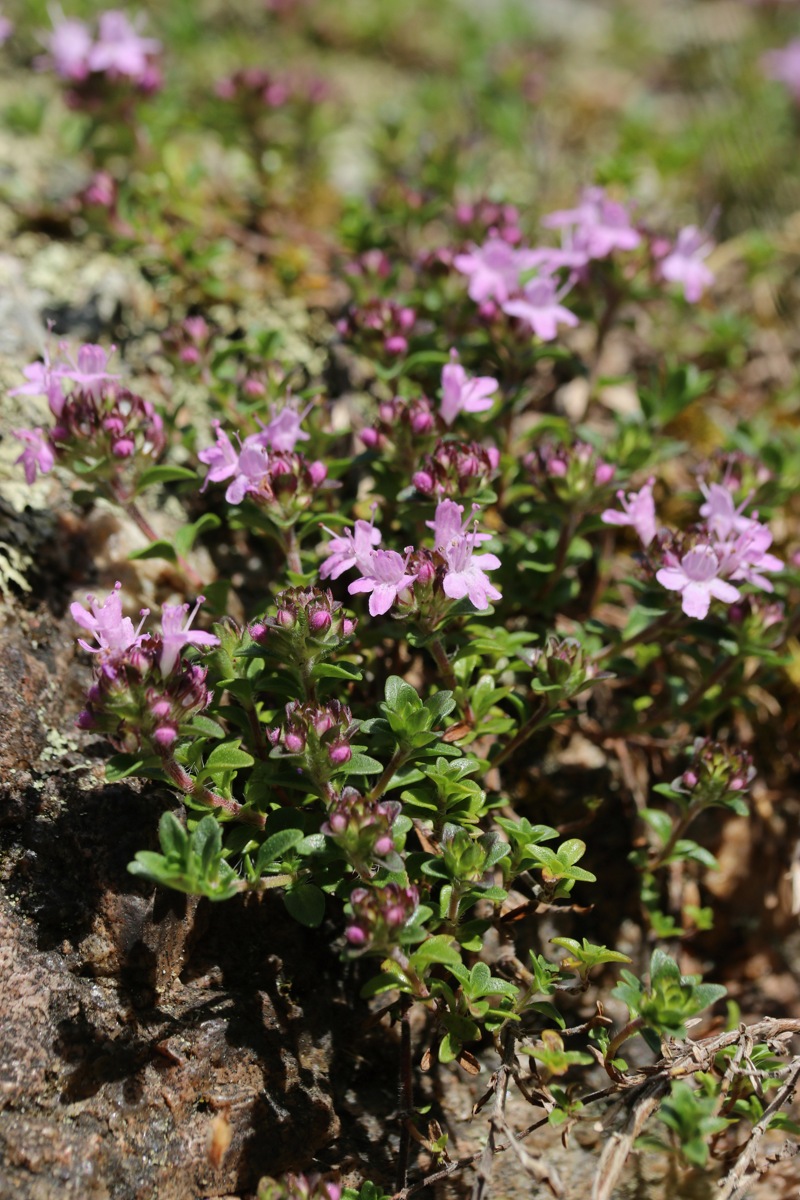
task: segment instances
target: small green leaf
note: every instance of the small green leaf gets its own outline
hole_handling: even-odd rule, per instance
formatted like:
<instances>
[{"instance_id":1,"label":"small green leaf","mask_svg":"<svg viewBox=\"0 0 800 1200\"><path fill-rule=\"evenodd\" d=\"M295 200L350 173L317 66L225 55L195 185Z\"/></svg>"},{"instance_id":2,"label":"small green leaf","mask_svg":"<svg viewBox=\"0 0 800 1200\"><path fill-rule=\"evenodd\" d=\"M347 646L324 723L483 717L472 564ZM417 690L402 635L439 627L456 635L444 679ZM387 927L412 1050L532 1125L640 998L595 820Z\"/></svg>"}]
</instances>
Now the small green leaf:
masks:
<instances>
[{"instance_id":1,"label":"small green leaf","mask_svg":"<svg viewBox=\"0 0 800 1200\"><path fill-rule=\"evenodd\" d=\"M307 883L297 884L286 892L283 898L286 907L291 916L301 924L310 928L316 928L321 924L325 914L325 895L317 886Z\"/></svg>"},{"instance_id":2,"label":"small green leaf","mask_svg":"<svg viewBox=\"0 0 800 1200\"><path fill-rule=\"evenodd\" d=\"M106 765L105 774L108 782L118 782L138 772L144 766L145 758L132 754L116 754L110 758Z\"/></svg>"},{"instance_id":3,"label":"small green leaf","mask_svg":"<svg viewBox=\"0 0 800 1200\"><path fill-rule=\"evenodd\" d=\"M197 481L199 477L196 472L188 468L167 464L163 464L146 469L139 478L134 494L138 496L145 490L153 485L188 480Z\"/></svg>"},{"instance_id":4,"label":"small green leaf","mask_svg":"<svg viewBox=\"0 0 800 1200\"><path fill-rule=\"evenodd\" d=\"M205 770L212 775L229 770L236 770L254 765L255 760L250 754L240 748L239 740L232 742L226 742L216 747L209 756L205 764Z\"/></svg>"},{"instance_id":5,"label":"small green leaf","mask_svg":"<svg viewBox=\"0 0 800 1200\"><path fill-rule=\"evenodd\" d=\"M131 552L128 556L129 560L165 559L171 562L177 562L177 556L175 548L171 542L164 540L157 540L145 547Z\"/></svg>"}]
</instances>

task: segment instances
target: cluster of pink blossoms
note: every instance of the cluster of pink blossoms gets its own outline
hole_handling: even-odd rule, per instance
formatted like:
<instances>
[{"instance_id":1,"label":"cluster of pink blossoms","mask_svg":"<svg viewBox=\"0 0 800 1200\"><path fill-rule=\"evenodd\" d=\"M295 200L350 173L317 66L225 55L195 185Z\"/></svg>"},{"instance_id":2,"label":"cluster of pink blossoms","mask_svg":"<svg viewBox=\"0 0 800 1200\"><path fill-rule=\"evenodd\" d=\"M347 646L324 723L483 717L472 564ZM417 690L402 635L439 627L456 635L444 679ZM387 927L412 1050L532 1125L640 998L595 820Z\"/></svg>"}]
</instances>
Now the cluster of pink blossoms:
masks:
<instances>
[{"instance_id":1,"label":"cluster of pink blossoms","mask_svg":"<svg viewBox=\"0 0 800 1200\"><path fill-rule=\"evenodd\" d=\"M212 482L230 480L224 497L231 504L240 504L246 496L258 502L267 503L290 494L296 506L305 507L327 477L327 467L320 461L308 462L303 455L295 451L296 442L308 440L310 435L300 427L306 413L298 412L290 403L277 411L273 409L271 420L257 433L240 440L237 450L218 420L214 421L216 440L214 445L199 452L198 457L209 468L203 487Z\"/></svg>"},{"instance_id":2,"label":"cluster of pink blossoms","mask_svg":"<svg viewBox=\"0 0 800 1200\"><path fill-rule=\"evenodd\" d=\"M141 632L150 609L141 609L139 626L123 613L119 582L102 603L92 596L87 597L88 607L74 602L70 610L74 621L94 639L95 645L79 637L81 647L95 656L95 680L87 695L87 706L77 721L81 728L104 731L119 748L131 751L143 746L157 754L167 754L179 736L179 727L207 706L212 696L205 685L206 669L181 661L181 652L186 645L208 649L220 644L216 634L190 628L204 598L199 596L192 612L188 604L162 606L161 633L151 634Z\"/></svg>"},{"instance_id":3,"label":"cluster of pink blossoms","mask_svg":"<svg viewBox=\"0 0 800 1200\"><path fill-rule=\"evenodd\" d=\"M466 252L454 256L454 267L469 278L468 293L488 318L500 310L527 323L539 339L550 341L556 337L559 326L577 326L579 318L561 303L576 282L584 277L591 261L605 259L613 253L636 250L643 242L643 234L633 225L629 207L608 197L603 187L586 187L576 208L554 212L542 219L544 227L561 230L562 246L529 248L494 229L482 245L471 244ZM714 247L710 239L692 225L680 231L674 244L663 238L653 240L652 250L658 278L683 285L686 299L695 303L714 279L704 260Z\"/></svg>"},{"instance_id":4,"label":"cluster of pink blossoms","mask_svg":"<svg viewBox=\"0 0 800 1200\"><path fill-rule=\"evenodd\" d=\"M48 53L38 61L38 66L45 69L54 69L59 76L72 85L82 85L101 78L111 81L125 81L144 92L151 93L159 89L162 81L156 58L162 53L159 40L143 36L140 31L141 17L132 20L124 11L110 10L99 13L96 36L84 21L67 17L59 10L53 14L53 30L41 37Z\"/></svg>"},{"instance_id":5,"label":"cluster of pink blossoms","mask_svg":"<svg viewBox=\"0 0 800 1200\"><path fill-rule=\"evenodd\" d=\"M699 511L702 521L680 548L676 549L676 538L667 531L659 534L652 488L655 480L651 479L637 492L617 493L623 510L609 509L602 513L602 520L608 524L632 526L646 548L655 542L660 553L660 566L655 573L656 580L668 590L680 592L682 610L688 616L702 619L707 615L713 598L729 605L741 599L741 594L736 584L748 583L768 592L773 592L773 585L763 572L773 573L784 569L781 560L769 552L773 537L768 527L758 521L757 514L744 516L749 497L737 506L730 482L700 484L705 500Z\"/></svg>"},{"instance_id":6,"label":"cluster of pink blossoms","mask_svg":"<svg viewBox=\"0 0 800 1200\"><path fill-rule=\"evenodd\" d=\"M477 505L473 506L472 514L464 520L462 506L446 498L437 505L433 522L425 522L434 534L434 550L407 548L404 556L393 550L379 549L383 534L372 523L357 519L353 531L346 528L341 536L333 536L327 547L328 556L320 567L320 577L335 579L353 567L361 574L348 588L350 594L370 593L369 611L372 616L384 615L396 604L409 611L421 598L415 592L430 591L452 601L468 598L476 609L483 611L502 596L485 573L500 567L500 560L492 553L475 554L477 547L492 536L477 530Z\"/></svg>"},{"instance_id":7,"label":"cluster of pink blossoms","mask_svg":"<svg viewBox=\"0 0 800 1200\"><path fill-rule=\"evenodd\" d=\"M72 358L68 342L61 342L52 361L46 350L43 362L36 362L23 369L27 383L9 392L10 396L45 396L56 423L51 429L17 429L14 434L25 446L17 461L23 465L27 482L32 484L38 471L47 474L59 459L94 462L99 470L109 470L139 454L157 457L164 445L163 423L150 402L120 386L119 377L108 370L109 354L99 345L83 344Z\"/></svg>"}]
</instances>

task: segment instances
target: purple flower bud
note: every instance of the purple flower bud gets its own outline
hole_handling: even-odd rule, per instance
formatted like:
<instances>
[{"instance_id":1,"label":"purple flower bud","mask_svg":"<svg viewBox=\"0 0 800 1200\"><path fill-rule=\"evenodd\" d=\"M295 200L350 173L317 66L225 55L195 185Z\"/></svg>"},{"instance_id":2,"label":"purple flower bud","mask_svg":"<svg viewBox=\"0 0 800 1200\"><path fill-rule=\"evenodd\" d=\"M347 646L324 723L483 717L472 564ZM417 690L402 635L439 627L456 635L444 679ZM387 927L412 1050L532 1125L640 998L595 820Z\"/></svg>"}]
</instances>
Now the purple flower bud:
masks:
<instances>
[{"instance_id":1,"label":"purple flower bud","mask_svg":"<svg viewBox=\"0 0 800 1200\"><path fill-rule=\"evenodd\" d=\"M422 410L414 413L411 418L411 426L414 433L420 435L428 433L433 427L433 415L428 411Z\"/></svg>"},{"instance_id":2,"label":"purple flower bud","mask_svg":"<svg viewBox=\"0 0 800 1200\"><path fill-rule=\"evenodd\" d=\"M347 763L352 758L352 751L350 747L347 743L337 743L328 747L328 752L329 758L332 764L338 766Z\"/></svg>"},{"instance_id":3,"label":"purple flower bud","mask_svg":"<svg viewBox=\"0 0 800 1200\"><path fill-rule=\"evenodd\" d=\"M254 641L259 642L266 638L267 634L267 626L262 623L258 622L251 626L249 631L251 637Z\"/></svg>"},{"instance_id":4,"label":"purple flower bud","mask_svg":"<svg viewBox=\"0 0 800 1200\"><path fill-rule=\"evenodd\" d=\"M426 586L432 583L435 577L436 572L433 563L427 560L423 560L419 565L417 572L417 582L422 586Z\"/></svg>"},{"instance_id":5,"label":"purple flower bud","mask_svg":"<svg viewBox=\"0 0 800 1200\"><path fill-rule=\"evenodd\" d=\"M305 747L305 740L303 736L296 732L287 732L285 739L285 743L286 749L290 754L301 754Z\"/></svg>"},{"instance_id":6,"label":"purple flower bud","mask_svg":"<svg viewBox=\"0 0 800 1200\"><path fill-rule=\"evenodd\" d=\"M323 609L317 609L309 614L309 627L314 632L322 632L327 630L330 626L332 622L331 612Z\"/></svg>"},{"instance_id":7,"label":"purple flower bud","mask_svg":"<svg viewBox=\"0 0 800 1200\"><path fill-rule=\"evenodd\" d=\"M79 729L86 730L92 729L96 723L95 718L89 710L82 710L76 721L76 725Z\"/></svg>"},{"instance_id":8,"label":"purple flower bud","mask_svg":"<svg viewBox=\"0 0 800 1200\"><path fill-rule=\"evenodd\" d=\"M698 780L697 774L691 770L686 770L682 777L682 781L685 786L690 789L696 787Z\"/></svg>"},{"instance_id":9,"label":"purple flower bud","mask_svg":"<svg viewBox=\"0 0 800 1200\"><path fill-rule=\"evenodd\" d=\"M276 620L279 625L285 628L293 628L296 622L296 619L293 613L286 609L278 609L276 616Z\"/></svg>"},{"instance_id":10,"label":"purple flower bud","mask_svg":"<svg viewBox=\"0 0 800 1200\"><path fill-rule=\"evenodd\" d=\"M599 487L608 483L614 478L616 470L614 465L603 462L598 462L595 471L595 482Z\"/></svg>"},{"instance_id":11,"label":"purple flower bud","mask_svg":"<svg viewBox=\"0 0 800 1200\"><path fill-rule=\"evenodd\" d=\"M384 348L388 354L402 354L406 352L408 348L408 344L407 339L399 335L393 335L386 338L384 342Z\"/></svg>"},{"instance_id":12,"label":"purple flower bud","mask_svg":"<svg viewBox=\"0 0 800 1200\"><path fill-rule=\"evenodd\" d=\"M171 711L171 705L169 700L164 696L160 696L151 703L150 710L153 715L156 719L161 720L169 716Z\"/></svg>"},{"instance_id":13,"label":"purple flower bud","mask_svg":"<svg viewBox=\"0 0 800 1200\"><path fill-rule=\"evenodd\" d=\"M375 449L379 443L380 435L378 431L372 428L367 428L362 430L359 435L368 449Z\"/></svg>"},{"instance_id":14,"label":"purple flower bud","mask_svg":"<svg viewBox=\"0 0 800 1200\"><path fill-rule=\"evenodd\" d=\"M367 941L367 934L359 925L351 925L346 928L345 933L346 940L355 946L363 946Z\"/></svg>"},{"instance_id":15,"label":"purple flower bud","mask_svg":"<svg viewBox=\"0 0 800 1200\"><path fill-rule=\"evenodd\" d=\"M348 637L353 635L356 629L357 621L345 617L343 620L342 631L344 636Z\"/></svg>"},{"instance_id":16,"label":"purple flower bud","mask_svg":"<svg viewBox=\"0 0 800 1200\"><path fill-rule=\"evenodd\" d=\"M116 458L127 458L132 456L135 452L135 444L133 438L127 437L120 439L113 443L112 448L112 452Z\"/></svg>"},{"instance_id":17,"label":"purple flower bud","mask_svg":"<svg viewBox=\"0 0 800 1200\"><path fill-rule=\"evenodd\" d=\"M197 364L200 360L200 353L197 347L193 346L187 346L181 350L179 357L181 362L191 365Z\"/></svg>"},{"instance_id":18,"label":"purple flower bud","mask_svg":"<svg viewBox=\"0 0 800 1200\"><path fill-rule=\"evenodd\" d=\"M309 464L308 471L313 486L318 487L323 483L327 476L327 466L322 462L317 460Z\"/></svg>"},{"instance_id":19,"label":"purple flower bud","mask_svg":"<svg viewBox=\"0 0 800 1200\"><path fill-rule=\"evenodd\" d=\"M255 378L250 377L244 381L243 388L245 394L251 397L258 397L264 395L266 390L263 382Z\"/></svg>"},{"instance_id":20,"label":"purple flower bud","mask_svg":"<svg viewBox=\"0 0 800 1200\"><path fill-rule=\"evenodd\" d=\"M322 711L314 718L313 723L315 731L320 738L333 727L334 721L333 717L329 711Z\"/></svg>"},{"instance_id":21,"label":"purple flower bud","mask_svg":"<svg viewBox=\"0 0 800 1200\"><path fill-rule=\"evenodd\" d=\"M417 490L426 494L432 493L435 485L434 477L427 471L422 470L415 473L412 478L412 484Z\"/></svg>"},{"instance_id":22,"label":"purple flower bud","mask_svg":"<svg viewBox=\"0 0 800 1200\"><path fill-rule=\"evenodd\" d=\"M169 749L177 739L178 735L174 727L164 725L156 729L153 734L153 738L157 745L162 749Z\"/></svg>"}]
</instances>

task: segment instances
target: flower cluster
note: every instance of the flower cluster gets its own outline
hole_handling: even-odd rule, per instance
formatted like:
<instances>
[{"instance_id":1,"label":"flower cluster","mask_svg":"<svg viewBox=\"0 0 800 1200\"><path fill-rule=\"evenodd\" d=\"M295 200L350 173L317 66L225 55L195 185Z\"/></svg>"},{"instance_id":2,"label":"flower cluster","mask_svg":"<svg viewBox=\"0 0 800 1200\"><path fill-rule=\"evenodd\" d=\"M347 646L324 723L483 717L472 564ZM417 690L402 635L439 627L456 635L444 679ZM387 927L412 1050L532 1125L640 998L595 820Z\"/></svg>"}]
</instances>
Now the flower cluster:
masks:
<instances>
[{"instance_id":1,"label":"flower cluster","mask_svg":"<svg viewBox=\"0 0 800 1200\"><path fill-rule=\"evenodd\" d=\"M88 100L100 85L126 83L142 93L149 94L159 89L162 81L158 63L162 45L155 39L143 36L140 31L142 21L137 17L132 21L124 11L110 10L99 14L96 34L84 21L66 17L59 11L53 16L53 29L41 38L48 52L38 62L39 67L53 70L70 85L71 95L77 101Z\"/></svg>"},{"instance_id":2,"label":"flower cluster","mask_svg":"<svg viewBox=\"0 0 800 1200\"><path fill-rule=\"evenodd\" d=\"M744 516L749 496L737 506L731 479L722 483L700 484L705 499L699 510L702 521L684 537L666 531L656 539L661 563L655 574L657 581L668 590L680 593L683 612L688 616L702 619L707 615L712 598L730 604L740 600L741 594L736 584L746 582L768 592L773 591L773 585L763 572L773 573L784 569L781 560L769 552L773 537L768 527L758 521L757 514ZM655 514L651 480L637 493L619 494L624 511L606 510L601 518L608 524L633 526L645 547L655 539Z\"/></svg>"},{"instance_id":3,"label":"flower cluster","mask_svg":"<svg viewBox=\"0 0 800 1200\"><path fill-rule=\"evenodd\" d=\"M560 326L577 326L579 318L561 302L577 282L586 280L591 262L609 258L612 254L634 251L643 244L643 234L634 226L629 207L610 198L602 187L585 188L576 208L556 211L542 218L544 227L561 231L561 246L524 247L516 236L510 240L493 229L482 245L472 244L452 261L456 269L469 278L468 293L485 317L493 317L498 310L527 324L542 341L553 341ZM650 248L658 279L683 285L686 300L696 303L715 278L705 262L714 245L706 233L690 225L679 232L674 243L662 237L651 239Z\"/></svg>"},{"instance_id":4,"label":"flower cluster","mask_svg":"<svg viewBox=\"0 0 800 1200\"><path fill-rule=\"evenodd\" d=\"M550 704L573 698L597 680L607 677L588 658L580 642L574 638L561 638L550 636L544 647L525 652L524 657L529 661L533 671L532 690L544 692Z\"/></svg>"},{"instance_id":5,"label":"flower cluster","mask_svg":"<svg viewBox=\"0 0 800 1200\"><path fill-rule=\"evenodd\" d=\"M327 467L320 461L309 461L294 448L298 441L308 440L309 436L301 427L303 415L288 403L279 411L274 411L271 420L257 433L241 439L237 450L218 420L214 422L216 441L214 445L199 452L198 457L209 469L204 484L230 480L224 496L229 504L240 504L246 497L263 505L273 505L284 517L294 515L308 507L316 493L327 477Z\"/></svg>"},{"instance_id":6,"label":"flower cluster","mask_svg":"<svg viewBox=\"0 0 800 1200\"><path fill-rule=\"evenodd\" d=\"M70 608L74 620L95 639L94 646L81 637L78 644L95 656L95 679L87 695L87 705L79 719L80 728L102 730L119 749L168 756L183 726L209 705L212 696L206 685L206 669L181 660L182 649L188 645L207 649L220 644L216 634L190 628L204 597L199 597L191 613L188 605L162 605L162 632L142 634L142 626L150 611L144 608L138 628L123 612L119 582L102 603L92 596L87 597L88 607L74 602Z\"/></svg>"},{"instance_id":7,"label":"flower cluster","mask_svg":"<svg viewBox=\"0 0 800 1200\"><path fill-rule=\"evenodd\" d=\"M740 794L748 788L756 773L750 754L741 748L728 746L710 738L699 738L694 743L691 764L673 784L675 790L687 795L694 806L718 806L737 799Z\"/></svg>"},{"instance_id":8,"label":"flower cluster","mask_svg":"<svg viewBox=\"0 0 800 1200\"><path fill-rule=\"evenodd\" d=\"M379 349L391 356L404 355L408 350L410 337L416 325L417 317L413 308L379 298L373 298L361 304L350 306L345 315L336 323L339 334L349 339L358 338L364 341L366 351Z\"/></svg>"},{"instance_id":9,"label":"flower cluster","mask_svg":"<svg viewBox=\"0 0 800 1200\"><path fill-rule=\"evenodd\" d=\"M336 797L328 811L327 819L320 830L338 846L351 866L363 876L367 876L372 865L377 860L384 860L395 850L391 829L401 810L399 802L366 798L353 787L345 787Z\"/></svg>"},{"instance_id":10,"label":"flower cluster","mask_svg":"<svg viewBox=\"0 0 800 1200\"><path fill-rule=\"evenodd\" d=\"M329 90L326 83L316 77L285 73L277 75L256 67L241 68L215 83L214 91L219 98L236 104L249 113L263 109L278 109L291 102L299 102L313 105L319 103L328 96Z\"/></svg>"},{"instance_id":11,"label":"flower cluster","mask_svg":"<svg viewBox=\"0 0 800 1200\"><path fill-rule=\"evenodd\" d=\"M457 204L454 213L456 225L472 239L490 234L512 245L517 245L522 239L519 210L512 204L499 204L484 198L471 203L465 202Z\"/></svg>"},{"instance_id":12,"label":"flower cluster","mask_svg":"<svg viewBox=\"0 0 800 1200\"><path fill-rule=\"evenodd\" d=\"M404 886L391 882L382 887L358 887L351 892L350 899L351 916L345 930L345 937L353 948L381 953L396 945L402 928L413 916L419 905L419 892L415 886Z\"/></svg>"},{"instance_id":13,"label":"flower cluster","mask_svg":"<svg viewBox=\"0 0 800 1200\"><path fill-rule=\"evenodd\" d=\"M372 426L361 430L359 436L368 449L383 452L391 448L404 452L409 450L417 460L419 452L420 439L435 432L436 418L430 401L424 395L407 399L396 397L380 402L376 419Z\"/></svg>"},{"instance_id":14,"label":"flower cluster","mask_svg":"<svg viewBox=\"0 0 800 1200\"><path fill-rule=\"evenodd\" d=\"M162 345L166 353L175 356L180 363L186 366L201 366L206 363L211 347L214 330L202 315L188 316L178 325L167 330L162 336Z\"/></svg>"},{"instance_id":15,"label":"flower cluster","mask_svg":"<svg viewBox=\"0 0 800 1200\"><path fill-rule=\"evenodd\" d=\"M275 753L303 758L303 767L318 785L326 784L333 770L349 762L352 756L350 742L357 728L349 708L336 699L323 705L307 702L292 701L286 705L284 723L268 731L267 737Z\"/></svg>"},{"instance_id":16,"label":"flower cluster","mask_svg":"<svg viewBox=\"0 0 800 1200\"><path fill-rule=\"evenodd\" d=\"M493 447L486 447L474 441L467 442L439 439L430 455L424 456L419 470L414 473L412 482L416 490L427 496L444 497L467 497L486 486L495 473L499 463L499 452Z\"/></svg>"},{"instance_id":17,"label":"flower cluster","mask_svg":"<svg viewBox=\"0 0 800 1200\"><path fill-rule=\"evenodd\" d=\"M294 588L281 592L276 599L276 616L265 616L250 627L250 634L254 641L265 648L276 658L289 663L305 664L322 655L326 656L341 647L353 637L357 622L346 615L341 603L334 600L330 590Z\"/></svg>"},{"instance_id":18,"label":"flower cluster","mask_svg":"<svg viewBox=\"0 0 800 1200\"><path fill-rule=\"evenodd\" d=\"M546 437L541 440L533 450L523 460L532 482L548 499L577 508L588 508L597 502L598 496L606 493L615 473L614 466L604 461L597 451L587 443L577 440L570 445Z\"/></svg>"},{"instance_id":19,"label":"flower cluster","mask_svg":"<svg viewBox=\"0 0 800 1200\"><path fill-rule=\"evenodd\" d=\"M61 342L52 361L47 351L43 362L34 363L23 369L27 383L9 392L10 396L25 395L45 396L56 423L51 429L20 429L13 432L25 447L17 462L22 463L28 483L32 483L38 471L48 473L58 460L69 465L81 463L85 475L87 465L97 474L112 476L120 465L138 455L157 457L164 446L163 423L151 403L119 385L118 377L108 371L108 354L101 346L82 344L73 360L68 343Z\"/></svg>"},{"instance_id":20,"label":"flower cluster","mask_svg":"<svg viewBox=\"0 0 800 1200\"><path fill-rule=\"evenodd\" d=\"M382 538L380 531L366 521L356 521L355 532L346 529L328 544L329 553L320 570L322 577L336 578L345 571L355 567L361 576L349 585L349 594L370 593L369 610L372 616L385 615L395 604L409 612L416 606L429 619L455 601L468 598L477 609L484 611L490 602L501 599L501 594L491 583L485 572L499 568L500 560L493 554L475 554L477 547L492 536L477 531L477 514L479 506L475 505L470 516L463 520L464 507L446 498L437 505L433 521L425 522L434 534L434 550L407 548L404 556L396 551L379 548Z\"/></svg>"}]
</instances>

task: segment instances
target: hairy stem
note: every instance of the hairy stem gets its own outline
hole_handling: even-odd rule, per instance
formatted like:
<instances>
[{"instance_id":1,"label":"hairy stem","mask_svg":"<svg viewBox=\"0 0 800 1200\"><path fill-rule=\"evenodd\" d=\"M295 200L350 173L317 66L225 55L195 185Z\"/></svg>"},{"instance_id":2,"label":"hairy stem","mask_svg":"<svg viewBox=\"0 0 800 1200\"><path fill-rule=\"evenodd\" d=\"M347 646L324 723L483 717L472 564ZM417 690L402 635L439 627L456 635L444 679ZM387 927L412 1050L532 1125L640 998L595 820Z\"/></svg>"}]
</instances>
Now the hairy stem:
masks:
<instances>
[{"instance_id":1,"label":"hairy stem","mask_svg":"<svg viewBox=\"0 0 800 1200\"><path fill-rule=\"evenodd\" d=\"M379 799L385 791L394 775L406 760L408 756L407 752L398 747L395 751L386 767L368 794L367 800L372 801Z\"/></svg>"},{"instance_id":2,"label":"hairy stem","mask_svg":"<svg viewBox=\"0 0 800 1200\"><path fill-rule=\"evenodd\" d=\"M247 824L263 828L266 820L265 816L247 809L236 801L216 794L202 784L198 784L184 768L173 759L165 759L161 765L170 779L179 790L211 808L223 811Z\"/></svg>"}]
</instances>

